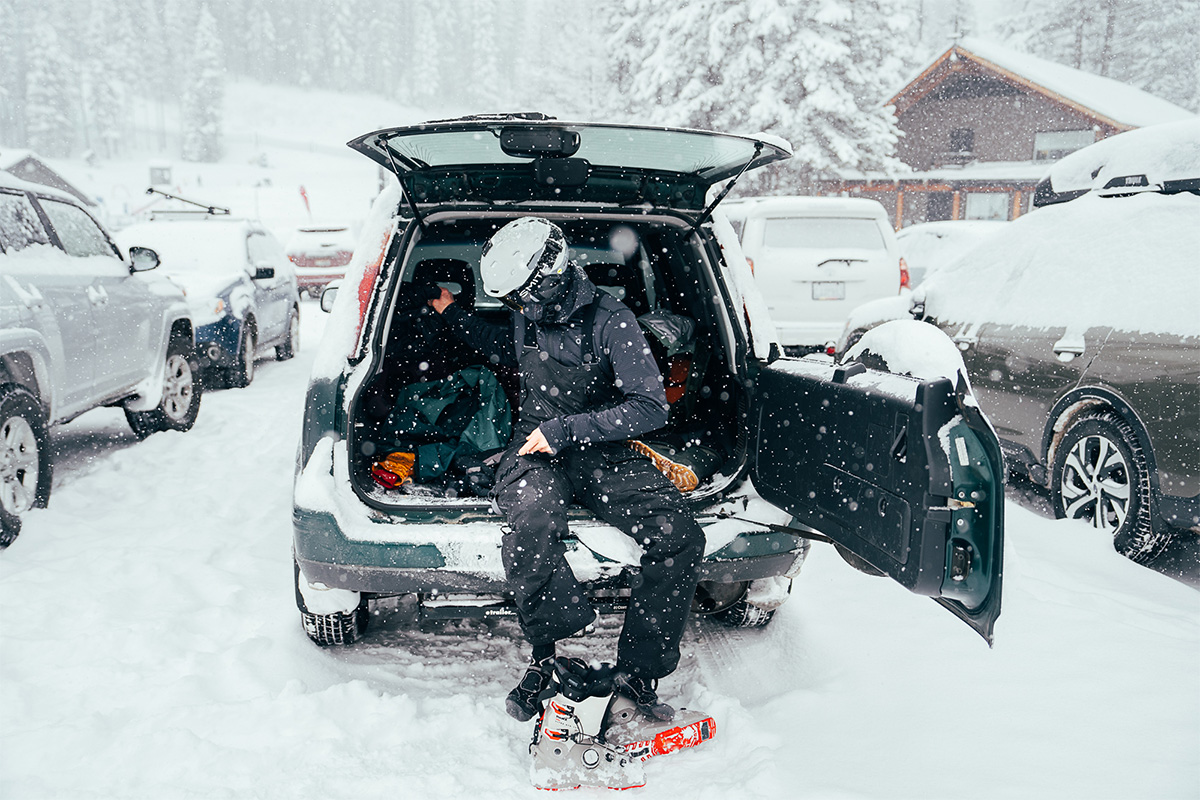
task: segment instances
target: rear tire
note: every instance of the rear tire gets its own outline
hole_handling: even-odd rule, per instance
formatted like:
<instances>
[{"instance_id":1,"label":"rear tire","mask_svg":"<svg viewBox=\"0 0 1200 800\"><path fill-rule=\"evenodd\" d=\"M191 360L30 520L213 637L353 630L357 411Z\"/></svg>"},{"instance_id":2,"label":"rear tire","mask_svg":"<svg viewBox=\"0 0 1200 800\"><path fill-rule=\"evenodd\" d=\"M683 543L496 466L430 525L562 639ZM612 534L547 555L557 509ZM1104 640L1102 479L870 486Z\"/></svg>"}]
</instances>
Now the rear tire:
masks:
<instances>
[{"instance_id":1,"label":"rear tire","mask_svg":"<svg viewBox=\"0 0 1200 800\"><path fill-rule=\"evenodd\" d=\"M242 335L239 341L239 352L237 361L228 373L227 385L233 388L243 388L248 386L252 383L255 372L255 357L257 346L257 338L251 320L246 320L242 327Z\"/></svg>"},{"instance_id":2,"label":"rear tire","mask_svg":"<svg viewBox=\"0 0 1200 800\"><path fill-rule=\"evenodd\" d=\"M357 607L353 610L328 614L317 614L309 611L299 588L301 575L298 563L294 557L294 579L296 603L301 615L302 624L306 634L311 641L320 646L325 647L350 645L359 640L367 629L370 616L366 597L362 598Z\"/></svg>"},{"instance_id":3,"label":"rear tire","mask_svg":"<svg viewBox=\"0 0 1200 800\"><path fill-rule=\"evenodd\" d=\"M740 628L760 628L765 626L773 619L776 609L766 609L750 604L743 597L728 608L713 614L714 618L731 627Z\"/></svg>"},{"instance_id":4,"label":"rear tire","mask_svg":"<svg viewBox=\"0 0 1200 800\"><path fill-rule=\"evenodd\" d=\"M1082 415L1067 430L1056 452L1051 479L1051 489L1056 517L1082 520L1112 539L1116 551L1136 562L1145 562L1161 552L1170 539L1170 528L1156 520L1147 457L1141 438L1130 424L1112 411L1098 411Z\"/></svg>"},{"instance_id":5,"label":"rear tire","mask_svg":"<svg viewBox=\"0 0 1200 800\"><path fill-rule=\"evenodd\" d=\"M276 361L282 361L293 358L299 348L299 306L294 306L289 318L287 339L276 347Z\"/></svg>"},{"instance_id":6,"label":"rear tire","mask_svg":"<svg viewBox=\"0 0 1200 800\"><path fill-rule=\"evenodd\" d=\"M32 507L45 507L48 501L51 485L51 467L47 444L46 425L41 408L32 394L23 388L11 386L0 389L0 550L8 546L19 534L21 527L20 515Z\"/></svg>"},{"instance_id":7,"label":"rear tire","mask_svg":"<svg viewBox=\"0 0 1200 800\"><path fill-rule=\"evenodd\" d=\"M192 345L184 340L176 338L169 347L166 358L162 399L155 409L144 412L125 410L125 416L132 430L139 439L144 439L154 433L168 430L187 431L192 428L198 415L202 392Z\"/></svg>"}]
</instances>

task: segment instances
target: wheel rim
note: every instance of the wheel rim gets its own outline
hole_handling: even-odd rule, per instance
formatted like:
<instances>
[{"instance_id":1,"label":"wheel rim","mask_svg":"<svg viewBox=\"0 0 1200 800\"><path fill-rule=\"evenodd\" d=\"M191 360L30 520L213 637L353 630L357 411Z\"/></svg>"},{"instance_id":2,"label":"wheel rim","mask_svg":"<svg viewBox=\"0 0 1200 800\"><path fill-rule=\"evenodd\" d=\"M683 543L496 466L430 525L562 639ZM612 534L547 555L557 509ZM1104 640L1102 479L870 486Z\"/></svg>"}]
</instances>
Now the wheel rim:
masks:
<instances>
[{"instance_id":1,"label":"wheel rim","mask_svg":"<svg viewBox=\"0 0 1200 800\"><path fill-rule=\"evenodd\" d=\"M183 420L189 414L194 394L194 380L189 363L183 355L176 354L168 357L166 364L166 373L162 409L168 418L175 422Z\"/></svg>"},{"instance_id":2,"label":"wheel rim","mask_svg":"<svg viewBox=\"0 0 1200 800\"><path fill-rule=\"evenodd\" d=\"M1106 437L1099 435L1090 435L1083 438L1072 447L1065 460L1061 483L1062 504L1066 517L1090 522L1094 528L1113 534L1120 530L1128 516L1132 494L1130 465L1116 444Z\"/></svg>"},{"instance_id":3,"label":"wheel rim","mask_svg":"<svg viewBox=\"0 0 1200 800\"><path fill-rule=\"evenodd\" d=\"M40 469L37 439L32 427L27 420L18 415L5 420L0 428L0 503L9 514L19 514L32 507L36 495Z\"/></svg>"}]
</instances>

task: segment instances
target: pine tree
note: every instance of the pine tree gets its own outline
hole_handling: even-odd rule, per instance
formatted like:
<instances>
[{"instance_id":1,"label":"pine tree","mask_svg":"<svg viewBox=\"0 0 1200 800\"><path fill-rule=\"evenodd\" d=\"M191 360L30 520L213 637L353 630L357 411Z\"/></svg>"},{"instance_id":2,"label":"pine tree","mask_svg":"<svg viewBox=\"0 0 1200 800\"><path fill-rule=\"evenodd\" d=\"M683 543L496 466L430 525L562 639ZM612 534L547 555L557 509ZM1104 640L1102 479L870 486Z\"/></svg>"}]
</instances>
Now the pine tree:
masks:
<instances>
[{"instance_id":1,"label":"pine tree","mask_svg":"<svg viewBox=\"0 0 1200 800\"><path fill-rule=\"evenodd\" d=\"M114 50L110 45L114 31L110 24L112 18L102 3L93 3L89 16L85 40L87 47L83 63L85 79L84 98L86 137L89 147L101 156L110 158L117 155L122 138L122 125L127 113L124 88L120 79L122 63L114 57Z\"/></svg>"},{"instance_id":2,"label":"pine tree","mask_svg":"<svg viewBox=\"0 0 1200 800\"><path fill-rule=\"evenodd\" d=\"M197 26L192 64L192 81L185 94L183 119L184 131L182 158L187 161L216 162L222 154L222 122L225 78L221 42L217 34L216 21L205 4L201 9Z\"/></svg>"},{"instance_id":3,"label":"pine tree","mask_svg":"<svg viewBox=\"0 0 1200 800\"><path fill-rule=\"evenodd\" d=\"M74 142L74 120L72 111L76 106L76 87L78 82L73 79L71 66L60 46L59 36L48 20L41 20L33 26L29 42L29 52L38 54L38 58L30 58L26 75L26 124L28 145L42 155L64 157L69 155Z\"/></svg>"},{"instance_id":4,"label":"pine tree","mask_svg":"<svg viewBox=\"0 0 1200 800\"><path fill-rule=\"evenodd\" d=\"M1200 0L1145 0L1135 3L1110 0L1027 0L1025 4L998 26L998 35L1010 45L1046 59L1126 82L1194 111L1200 111L1200 38Z\"/></svg>"},{"instance_id":5,"label":"pine tree","mask_svg":"<svg viewBox=\"0 0 1200 800\"><path fill-rule=\"evenodd\" d=\"M25 145L26 72L27 68L25 45L28 40L28 21L26 4L21 0L0 0L0 144Z\"/></svg>"},{"instance_id":6,"label":"pine tree","mask_svg":"<svg viewBox=\"0 0 1200 800\"><path fill-rule=\"evenodd\" d=\"M651 0L625 0L609 39L615 81L626 102L625 113L664 124L747 132L763 131L787 138L795 147L795 158L784 168L751 177L744 183L758 191L791 191L809 189L816 178L848 169L859 170L886 168L894 164L892 153L898 134L891 111L882 106L901 68L898 59L886 55L908 21L898 0L831 0L802 4L781 0L703 0L669 8Z\"/></svg>"}]
</instances>

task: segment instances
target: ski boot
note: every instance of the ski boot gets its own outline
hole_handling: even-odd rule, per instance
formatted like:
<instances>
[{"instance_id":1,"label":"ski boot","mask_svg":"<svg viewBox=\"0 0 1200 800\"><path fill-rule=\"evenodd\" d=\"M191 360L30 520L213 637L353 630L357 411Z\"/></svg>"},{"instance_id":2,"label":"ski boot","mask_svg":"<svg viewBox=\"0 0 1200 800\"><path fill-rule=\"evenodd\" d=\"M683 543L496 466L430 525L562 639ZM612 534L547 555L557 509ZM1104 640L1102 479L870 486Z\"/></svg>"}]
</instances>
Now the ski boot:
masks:
<instances>
[{"instance_id":1,"label":"ski boot","mask_svg":"<svg viewBox=\"0 0 1200 800\"><path fill-rule=\"evenodd\" d=\"M675 714L675 709L670 705L659 700L656 693L657 687L657 680L649 679L623 672L618 672L614 677L613 687L616 693L633 701L639 710L647 716L663 722L672 720Z\"/></svg>"},{"instance_id":2,"label":"ski boot","mask_svg":"<svg viewBox=\"0 0 1200 800\"><path fill-rule=\"evenodd\" d=\"M532 659L524 675L519 683L506 697L506 710L509 715L521 722L528 721L543 711L545 701L553 691L554 655L540 661Z\"/></svg>"},{"instance_id":3,"label":"ski boot","mask_svg":"<svg viewBox=\"0 0 1200 800\"><path fill-rule=\"evenodd\" d=\"M643 786L645 782L640 760L605 742L603 726L612 697L611 664L592 668L579 659L561 658L556 660L554 675L559 691L549 701L535 729L530 748L532 759L530 778L534 786L540 789L556 790L589 787L624 789Z\"/></svg>"}]
</instances>

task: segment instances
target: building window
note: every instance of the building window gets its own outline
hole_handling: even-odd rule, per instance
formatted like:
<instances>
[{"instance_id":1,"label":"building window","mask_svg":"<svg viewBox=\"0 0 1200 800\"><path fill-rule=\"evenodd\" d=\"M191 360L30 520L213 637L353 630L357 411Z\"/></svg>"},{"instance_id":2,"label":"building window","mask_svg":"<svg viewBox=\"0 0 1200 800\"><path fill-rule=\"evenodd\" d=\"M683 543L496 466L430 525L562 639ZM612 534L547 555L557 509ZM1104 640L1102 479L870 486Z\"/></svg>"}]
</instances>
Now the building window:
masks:
<instances>
[{"instance_id":1,"label":"building window","mask_svg":"<svg viewBox=\"0 0 1200 800\"><path fill-rule=\"evenodd\" d=\"M974 149L974 133L973 129L959 128L950 131L949 138L949 150L953 153L972 153Z\"/></svg>"},{"instance_id":2,"label":"building window","mask_svg":"<svg viewBox=\"0 0 1200 800\"><path fill-rule=\"evenodd\" d=\"M926 221L942 221L951 219L953 211L953 193L946 191L928 193Z\"/></svg>"},{"instance_id":3,"label":"building window","mask_svg":"<svg viewBox=\"0 0 1200 800\"><path fill-rule=\"evenodd\" d=\"M1039 132L1035 134L1035 146L1034 161L1057 160L1074 151L1091 144L1095 141L1094 131L1087 130Z\"/></svg>"},{"instance_id":4,"label":"building window","mask_svg":"<svg viewBox=\"0 0 1200 800\"><path fill-rule=\"evenodd\" d=\"M963 215L963 219L982 220L994 220L1005 221L1009 220L1010 195L1006 192L975 192L966 194L965 210Z\"/></svg>"}]
</instances>

